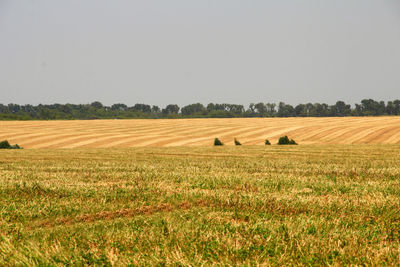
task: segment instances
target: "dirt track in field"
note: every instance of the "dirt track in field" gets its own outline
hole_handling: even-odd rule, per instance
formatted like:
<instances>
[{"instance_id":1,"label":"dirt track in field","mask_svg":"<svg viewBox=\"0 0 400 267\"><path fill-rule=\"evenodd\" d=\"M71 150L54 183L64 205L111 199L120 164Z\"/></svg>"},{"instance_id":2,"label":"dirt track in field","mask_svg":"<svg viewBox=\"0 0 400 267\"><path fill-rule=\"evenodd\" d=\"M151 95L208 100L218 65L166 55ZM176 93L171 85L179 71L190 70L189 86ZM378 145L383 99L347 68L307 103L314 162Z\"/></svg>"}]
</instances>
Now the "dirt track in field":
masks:
<instances>
[{"instance_id":1,"label":"dirt track in field","mask_svg":"<svg viewBox=\"0 0 400 267\"><path fill-rule=\"evenodd\" d=\"M283 135L287 135L301 144L400 144L400 117L347 117L343 118L250 118L228 119L185 119L163 120L103 120L81 121L0 121L0 140L9 140L12 144L17 143L25 148L80 148L84 147L93 148L122 147L151 146L211 146L215 137L219 138L228 145L233 145L233 138L238 138L243 145L262 145L267 137L272 143L276 143L278 138Z\"/></svg>"}]
</instances>

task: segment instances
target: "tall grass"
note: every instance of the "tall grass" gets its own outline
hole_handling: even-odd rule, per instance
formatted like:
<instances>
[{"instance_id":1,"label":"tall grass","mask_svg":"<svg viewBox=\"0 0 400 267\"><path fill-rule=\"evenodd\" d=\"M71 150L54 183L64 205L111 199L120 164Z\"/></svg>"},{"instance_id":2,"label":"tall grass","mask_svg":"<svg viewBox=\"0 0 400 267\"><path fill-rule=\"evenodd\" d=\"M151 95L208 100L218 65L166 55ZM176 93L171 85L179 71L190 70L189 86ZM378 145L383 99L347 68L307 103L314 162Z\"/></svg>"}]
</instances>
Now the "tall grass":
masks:
<instances>
[{"instance_id":1,"label":"tall grass","mask_svg":"<svg viewBox=\"0 0 400 267\"><path fill-rule=\"evenodd\" d=\"M303 265L394 265L400 261L400 163L399 158L400 146L378 145L361 146L343 145L339 146L284 146L258 147L244 146L240 151L231 147L213 148L160 148L2 151L0 160L0 261L5 265L102 265L209 264L220 263L230 265L240 264Z\"/></svg>"}]
</instances>

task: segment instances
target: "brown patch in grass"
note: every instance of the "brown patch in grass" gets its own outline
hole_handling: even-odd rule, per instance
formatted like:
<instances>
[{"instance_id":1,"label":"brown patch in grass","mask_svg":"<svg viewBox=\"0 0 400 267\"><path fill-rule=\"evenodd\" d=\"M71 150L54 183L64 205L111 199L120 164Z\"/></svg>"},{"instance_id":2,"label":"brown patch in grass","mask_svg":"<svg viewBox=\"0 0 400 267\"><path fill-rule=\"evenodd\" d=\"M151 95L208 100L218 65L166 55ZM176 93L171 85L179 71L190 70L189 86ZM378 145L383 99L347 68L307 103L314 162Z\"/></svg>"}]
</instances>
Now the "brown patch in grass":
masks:
<instances>
[{"instance_id":1,"label":"brown patch in grass","mask_svg":"<svg viewBox=\"0 0 400 267\"><path fill-rule=\"evenodd\" d=\"M205 200L200 200L193 203L187 202L187 201L172 205L168 203L162 203L158 205L147 206L143 206L138 208L130 209L123 209L115 211L102 211L97 213L89 214L85 214L78 216L74 218L69 217L61 218L54 220L49 220L41 221L32 225L27 227L30 231L39 228L51 228L60 225L72 225L78 223L92 223L96 221L107 220L113 220L119 218L126 218L133 217L139 215L151 215L155 213L162 212L170 212L176 210L188 210L194 206L203 207L207 205Z\"/></svg>"}]
</instances>

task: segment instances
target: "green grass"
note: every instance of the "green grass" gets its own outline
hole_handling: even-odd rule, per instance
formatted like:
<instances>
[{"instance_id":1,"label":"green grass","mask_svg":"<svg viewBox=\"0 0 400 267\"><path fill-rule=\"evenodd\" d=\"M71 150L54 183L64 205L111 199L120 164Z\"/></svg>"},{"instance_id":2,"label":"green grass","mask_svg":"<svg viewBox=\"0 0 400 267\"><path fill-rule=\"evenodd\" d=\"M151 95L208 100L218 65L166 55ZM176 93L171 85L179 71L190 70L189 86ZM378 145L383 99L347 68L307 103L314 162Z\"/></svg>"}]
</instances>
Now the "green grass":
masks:
<instances>
[{"instance_id":1,"label":"green grass","mask_svg":"<svg viewBox=\"0 0 400 267\"><path fill-rule=\"evenodd\" d=\"M273 265L374 265L392 265L400 262L400 145L333 146L263 147L152 148L118 149L28 150L0 152L0 262L6 265L129 265L199 265L203 264L252 265L262 264Z\"/></svg>"}]
</instances>

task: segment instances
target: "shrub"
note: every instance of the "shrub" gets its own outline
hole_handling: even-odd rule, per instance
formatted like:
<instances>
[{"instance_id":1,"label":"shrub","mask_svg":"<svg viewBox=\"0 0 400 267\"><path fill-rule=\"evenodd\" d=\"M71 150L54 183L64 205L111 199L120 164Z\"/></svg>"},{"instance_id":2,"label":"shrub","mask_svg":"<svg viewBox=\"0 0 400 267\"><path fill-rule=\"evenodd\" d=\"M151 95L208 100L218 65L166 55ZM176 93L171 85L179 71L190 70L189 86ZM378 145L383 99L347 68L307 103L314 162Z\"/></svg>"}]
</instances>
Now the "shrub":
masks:
<instances>
[{"instance_id":1,"label":"shrub","mask_svg":"<svg viewBox=\"0 0 400 267\"><path fill-rule=\"evenodd\" d=\"M23 149L17 144L13 145L13 146L9 144L10 143L6 140L2 141L0 143L0 149Z\"/></svg>"},{"instance_id":2,"label":"shrub","mask_svg":"<svg viewBox=\"0 0 400 267\"><path fill-rule=\"evenodd\" d=\"M234 144L237 146L241 146L242 145L235 137L234 142Z\"/></svg>"},{"instance_id":3,"label":"shrub","mask_svg":"<svg viewBox=\"0 0 400 267\"><path fill-rule=\"evenodd\" d=\"M217 138L215 138L214 142L214 146L223 146L223 143Z\"/></svg>"},{"instance_id":4,"label":"shrub","mask_svg":"<svg viewBox=\"0 0 400 267\"><path fill-rule=\"evenodd\" d=\"M280 137L278 143L278 145L288 145L290 141L288 137L289 136L283 136L285 137Z\"/></svg>"},{"instance_id":5,"label":"shrub","mask_svg":"<svg viewBox=\"0 0 400 267\"><path fill-rule=\"evenodd\" d=\"M265 141L265 145L271 145L270 141L267 139Z\"/></svg>"},{"instance_id":6,"label":"shrub","mask_svg":"<svg viewBox=\"0 0 400 267\"><path fill-rule=\"evenodd\" d=\"M282 136L284 137L280 137L278 143L278 145L297 145L297 143L292 139L289 140L288 136Z\"/></svg>"},{"instance_id":7,"label":"shrub","mask_svg":"<svg viewBox=\"0 0 400 267\"><path fill-rule=\"evenodd\" d=\"M10 149L11 147L11 146L7 140L3 141L1 141L0 144L0 149Z\"/></svg>"}]
</instances>

